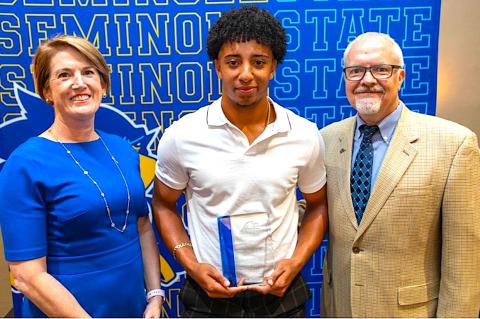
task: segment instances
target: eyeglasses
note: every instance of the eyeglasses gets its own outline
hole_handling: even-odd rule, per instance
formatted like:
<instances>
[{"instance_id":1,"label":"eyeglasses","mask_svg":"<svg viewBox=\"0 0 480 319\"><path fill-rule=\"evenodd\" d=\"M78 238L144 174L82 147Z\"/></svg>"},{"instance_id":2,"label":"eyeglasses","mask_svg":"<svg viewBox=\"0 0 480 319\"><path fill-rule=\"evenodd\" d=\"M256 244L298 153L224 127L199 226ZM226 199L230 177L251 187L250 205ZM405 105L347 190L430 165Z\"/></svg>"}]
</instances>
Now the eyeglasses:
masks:
<instances>
[{"instance_id":1,"label":"eyeglasses","mask_svg":"<svg viewBox=\"0 0 480 319\"><path fill-rule=\"evenodd\" d=\"M374 78L378 80L382 80L387 79L391 77L394 69L403 69L403 67L398 65L388 64L381 64L375 65L369 67L359 66L352 66L344 68L343 71L347 80L354 81L358 81L362 80L365 75L367 70L369 71Z\"/></svg>"}]
</instances>

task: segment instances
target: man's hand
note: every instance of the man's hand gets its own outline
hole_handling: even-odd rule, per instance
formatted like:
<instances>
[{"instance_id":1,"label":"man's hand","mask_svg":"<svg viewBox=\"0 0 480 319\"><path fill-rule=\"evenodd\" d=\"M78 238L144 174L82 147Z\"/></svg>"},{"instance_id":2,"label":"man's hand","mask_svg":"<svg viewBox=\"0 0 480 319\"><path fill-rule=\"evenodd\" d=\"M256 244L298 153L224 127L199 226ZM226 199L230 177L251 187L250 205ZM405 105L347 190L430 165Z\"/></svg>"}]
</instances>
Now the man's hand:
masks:
<instances>
[{"instance_id":1,"label":"man's hand","mask_svg":"<svg viewBox=\"0 0 480 319\"><path fill-rule=\"evenodd\" d=\"M297 262L292 259L284 259L279 261L270 277L264 279L264 282L261 284L248 286L248 290L254 291L263 294L271 294L282 298L286 291L300 271L301 267Z\"/></svg>"},{"instance_id":2,"label":"man's hand","mask_svg":"<svg viewBox=\"0 0 480 319\"><path fill-rule=\"evenodd\" d=\"M212 265L204 263L198 263L194 266L190 268L192 269L187 273L194 279L197 284L199 284L209 297L214 298L231 298L235 296L239 293L247 290L247 286L243 286L244 279L240 280L236 287L230 287L230 282L215 269Z\"/></svg>"},{"instance_id":3,"label":"man's hand","mask_svg":"<svg viewBox=\"0 0 480 319\"><path fill-rule=\"evenodd\" d=\"M176 209L176 202L184 190L176 190L169 187L156 178L152 202L154 220L158 230L166 246L171 250L179 243L189 242L189 238L185 229L183 222ZM210 298L229 298L233 297L239 293L246 290L246 287L231 287L227 279L220 274L212 265L198 262L192 247L187 247L177 250L175 258L184 268L190 276L207 294ZM244 281L242 279L238 284L238 286L242 285Z\"/></svg>"}]
</instances>

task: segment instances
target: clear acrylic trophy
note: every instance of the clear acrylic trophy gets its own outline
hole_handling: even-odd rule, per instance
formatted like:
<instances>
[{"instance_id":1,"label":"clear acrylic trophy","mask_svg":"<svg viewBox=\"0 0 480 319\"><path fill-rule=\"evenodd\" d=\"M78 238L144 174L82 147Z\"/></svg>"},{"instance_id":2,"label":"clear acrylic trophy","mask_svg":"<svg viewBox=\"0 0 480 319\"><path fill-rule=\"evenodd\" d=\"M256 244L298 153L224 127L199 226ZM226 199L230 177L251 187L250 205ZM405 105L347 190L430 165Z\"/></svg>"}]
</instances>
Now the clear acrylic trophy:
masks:
<instances>
[{"instance_id":1,"label":"clear acrylic trophy","mask_svg":"<svg viewBox=\"0 0 480 319\"><path fill-rule=\"evenodd\" d=\"M250 284L261 283L265 277L272 273L274 260L273 255L271 232L268 213L262 212L260 213L253 213L241 214L230 216L221 216L217 218L219 233L219 237L223 274L230 282L232 287L236 285L240 279L245 279L245 284Z\"/></svg>"}]
</instances>

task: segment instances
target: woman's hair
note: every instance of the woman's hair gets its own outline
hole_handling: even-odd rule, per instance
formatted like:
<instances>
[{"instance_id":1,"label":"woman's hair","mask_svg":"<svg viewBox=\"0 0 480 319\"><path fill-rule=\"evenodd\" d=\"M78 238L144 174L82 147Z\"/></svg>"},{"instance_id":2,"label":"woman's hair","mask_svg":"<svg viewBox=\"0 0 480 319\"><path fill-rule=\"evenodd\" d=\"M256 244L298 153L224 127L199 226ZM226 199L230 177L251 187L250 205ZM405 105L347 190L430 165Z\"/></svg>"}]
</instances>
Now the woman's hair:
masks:
<instances>
[{"instance_id":1,"label":"woman's hair","mask_svg":"<svg viewBox=\"0 0 480 319\"><path fill-rule=\"evenodd\" d=\"M286 53L286 33L279 21L266 10L253 6L243 6L238 9L233 9L224 13L216 22L209 31L207 41L207 53L210 59L214 60L218 58L219 51L225 43L255 41L270 48L277 63L281 63Z\"/></svg>"},{"instance_id":2,"label":"woman's hair","mask_svg":"<svg viewBox=\"0 0 480 319\"><path fill-rule=\"evenodd\" d=\"M85 39L76 36L66 35L62 35L58 36L55 36L39 46L35 54L33 62L33 73L35 88L38 95L45 100L44 91L49 88L50 68L51 58L57 53L68 48L71 48L75 50L94 66L98 72L103 86L107 92L110 86L110 70L102 55L95 46Z\"/></svg>"}]
</instances>

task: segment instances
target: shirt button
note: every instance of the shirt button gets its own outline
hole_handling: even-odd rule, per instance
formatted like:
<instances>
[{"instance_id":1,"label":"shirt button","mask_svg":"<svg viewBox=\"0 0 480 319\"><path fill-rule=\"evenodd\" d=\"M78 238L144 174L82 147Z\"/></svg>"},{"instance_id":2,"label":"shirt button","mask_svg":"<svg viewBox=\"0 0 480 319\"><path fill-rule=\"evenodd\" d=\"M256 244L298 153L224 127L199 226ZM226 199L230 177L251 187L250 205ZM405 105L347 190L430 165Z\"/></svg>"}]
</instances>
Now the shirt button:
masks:
<instances>
[{"instance_id":1,"label":"shirt button","mask_svg":"<svg viewBox=\"0 0 480 319\"><path fill-rule=\"evenodd\" d=\"M360 248L355 246L355 247L352 248L353 253L356 254L360 253L361 249Z\"/></svg>"}]
</instances>

